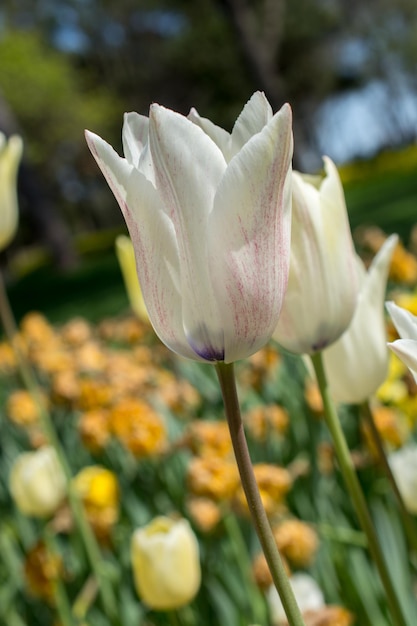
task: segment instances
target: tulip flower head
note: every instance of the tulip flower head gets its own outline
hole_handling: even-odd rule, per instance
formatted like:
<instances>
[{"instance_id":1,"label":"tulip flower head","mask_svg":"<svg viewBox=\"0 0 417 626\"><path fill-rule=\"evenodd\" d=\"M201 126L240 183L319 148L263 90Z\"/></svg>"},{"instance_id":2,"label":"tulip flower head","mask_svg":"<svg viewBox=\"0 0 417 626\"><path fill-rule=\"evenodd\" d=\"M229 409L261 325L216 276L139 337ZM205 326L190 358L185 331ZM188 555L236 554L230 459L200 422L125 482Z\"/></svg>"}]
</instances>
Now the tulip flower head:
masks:
<instances>
[{"instance_id":1,"label":"tulip flower head","mask_svg":"<svg viewBox=\"0 0 417 626\"><path fill-rule=\"evenodd\" d=\"M389 354L386 343L386 329L384 311L384 305L387 281L391 258L399 238L393 234L384 244L376 255L367 273L361 259L357 258L360 288L358 301L352 321L345 333L323 353L324 364L331 393L335 401L356 404L362 403L381 386L388 374L388 358Z\"/></svg>"},{"instance_id":2,"label":"tulip flower head","mask_svg":"<svg viewBox=\"0 0 417 626\"><path fill-rule=\"evenodd\" d=\"M397 305L393 302L387 302L386 307L397 330L401 338L393 342L388 343L388 347L399 357L408 368L417 382L417 317L405 309Z\"/></svg>"},{"instance_id":3,"label":"tulip flower head","mask_svg":"<svg viewBox=\"0 0 417 626\"><path fill-rule=\"evenodd\" d=\"M229 363L253 354L269 340L277 323L288 279L291 214L291 168L292 148L291 111L287 104L274 116L263 94L256 93L249 101L236 122L234 132L234 154L230 159L205 131L190 119L156 104L151 106L149 118L133 113L126 114L123 129L123 159L101 138L87 131L87 142L118 202L126 221L134 247L139 280L151 323L161 340L173 351L185 357L208 362L223 361Z\"/></svg>"},{"instance_id":4,"label":"tulip flower head","mask_svg":"<svg viewBox=\"0 0 417 626\"><path fill-rule=\"evenodd\" d=\"M7 141L4 135L0 132L0 250L3 250L10 242L15 234L18 223L18 207L16 183L18 169L22 153L23 147L22 139L17 135L11 136Z\"/></svg>"},{"instance_id":5,"label":"tulip flower head","mask_svg":"<svg viewBox=\"0 0 417 626\"><path fill-rule=\"evenodd\" d=\"M293 172L293 213L290 272L287 292L274 337L279 344L289 351L300 354L312 354L325 348L337 340L348 327L353 317L358 293L356 259L342 186L335 164L325 156L324 161L326 174L324 178L303 175Z\"/></svg>"},{"instance_id":6,"label":"tulip flower head","mask_svg":"<svg viewBox=\"0 0 417 626\"><path fill-rule=\"evenodd\" d=\"M33 452L26 452L18 456L12 467L9 480L9 486L12 497L18 509L25 515L42 518L51 516L59 507L66 495L67 489L66 478L58 460L55 450L51 447L46 446Z\"/></svg>"},{"instance_id":7,"label":"tulip flower head","mask_svg":"<svg viewBox=\"0 0 417 626\"><path fill-rule=\"evenodd\" d=\"M155 610L171 610L176 609L189 603L197 593L200 586L201 576L198 541L186 519L174 520L170 518L161 516L153 519L151 523L144 527L136 530L132 538L131 550L132 564L136 588L144 603Z\"/></svg>"}]
</instances>

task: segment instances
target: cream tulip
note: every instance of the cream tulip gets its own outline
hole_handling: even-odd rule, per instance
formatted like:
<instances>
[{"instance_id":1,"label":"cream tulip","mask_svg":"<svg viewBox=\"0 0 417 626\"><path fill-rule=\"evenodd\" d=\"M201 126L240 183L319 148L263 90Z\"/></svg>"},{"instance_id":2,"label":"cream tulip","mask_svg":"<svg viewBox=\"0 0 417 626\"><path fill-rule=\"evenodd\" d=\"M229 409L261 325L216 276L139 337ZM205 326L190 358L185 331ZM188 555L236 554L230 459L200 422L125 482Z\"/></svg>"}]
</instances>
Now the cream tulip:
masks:
<instances>
[{"instance_id":1,"label":"cream tulip","mask_svg":"<svg viewBox=\"0 0 417 626\"><path fill-rule=\"evenodd\" d=\"M408 368L417 382L417 316L397 305L393 302L387 302L386 307L397 330L401 338L393 342L388 343L388 347L399 357Z\"/></svg>"},{"instance_id":2,"label":"cream tulip","mask_svg":"<svg viewBox=\"0 0 417 626\"><path fill-rule=\"evenodd\" d=\"M191 602L197 593L200 586L201 576L198 541L186 519L174 520L163 516L154 518L151 523L144 527L136 530L132 537L131 554L134 579L138 594L146 605L153 609L162 611L176 609Z\"/></svg>"},{"instance_id":3,"label":"cream tulip","mask_svg":"<svg viewBox=\"0 0 417 626\"><path fill-rule=\"evenodd\" d=\"M16 233L18 222L17 178L17 174L23 148L22 140L18 135L11 136L7 141L4 135L0 132L0 250L3 250L10 242Z\"/></svg>"},{"instance_id":4,"label":"cream tulip","mask_svg":"<svg viewBox=\"0 0 417 626\"><path fill-rule=\"evenodd\" d=\"M338 402L358 404L363 402L374 393L387 377L388 371L389 352L386 343L386 328L384 310L386 287L391 259L398 240L397 235L392 235L384 244L376 256L367 272L361 260L357 258L360 289L358 301L352 321L343 335L327 349L323 350L323 359L328 382L333 399Z\"/></svg>"},{"instance_id":5,"label":"cream tulip","mask_svg":"<svg viewBox=\"0 0 417 626\"><path fill-rule=\"evenodd\" d=\"M9 479L9 489L16 506L24 515L42 518L51 516L58 508L66 496L67 490L67 481L58 459L55 451L52 447L46 446L35 451L24 453L18 456L12 467Z\"/></svg>"},{"instance_id":6,"label":"cream tulip","mask_svg":"<svg viewBox=\"0 0 417 626\"><path fill-rule=\"evenodd\" d=\"M328 158L324 156L325 178L306 176L293 172L293 212L290 271L287 291L278 324L274 333L274 339L287 350L300 354L312 354L327 347L337 340L349 326L354 314L358 293L356 259L342 186L335 164Z\"/></svg>"},{"instance_id":7,"label":"cream tulip","mask_svg":"<svg viewBox=\"0 0 417 626\"><path fill-rule=\"evenodd\" d=\"M254 95L240 116L240 128L249 127L245 136L241 136L233 157L229 160L218 146L199 126L183 116L155 104L151 106L149 118L133 113L126 114L123 129L123 143L125 158L121 158L102 138L86 131L89 147L121 207L134 246L138 276L150 320L160 339L173 351L185 357L208 362L222 361L229 363L253 354L269 340L277 323L288 279L291 214L291 169L292 147L291 110L287 104L275 115L264 115L257 103L265 97Z\"/></svg>"}]
</instances>

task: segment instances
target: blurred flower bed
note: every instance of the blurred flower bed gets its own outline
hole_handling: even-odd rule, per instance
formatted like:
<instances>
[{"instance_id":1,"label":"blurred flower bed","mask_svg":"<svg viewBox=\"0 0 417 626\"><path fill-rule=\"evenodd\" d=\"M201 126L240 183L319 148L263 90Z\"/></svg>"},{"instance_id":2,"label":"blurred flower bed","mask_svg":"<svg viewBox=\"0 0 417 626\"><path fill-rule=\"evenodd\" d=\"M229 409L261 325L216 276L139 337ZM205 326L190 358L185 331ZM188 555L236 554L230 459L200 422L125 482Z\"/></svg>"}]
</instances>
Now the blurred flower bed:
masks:
<instances>
[{"instance_id":1,"label":"blurred flower bed","mask_svg":"<svg viewBox=\"0 0 417 626\"><path fill-rule=\"evenodd\" d=\"M71 487L79 498L101 550L103 573L116 594L118 610L116 623L122 626L169 624L270 625L286 624L284 614L272 586L272 579L251 526L234 459L219 390L212 367L177 359L158 341L148 323L130 315L103 320L95 326L79 316L60 326L52 326L42 314L32 311L21 320L18 341L22 353L34 369L42 392L40 404L21 382L13 350L4 340L0 345L1 404L0 429L0 624L62 625L67 602L79 624L109 625L96 582L69 505L66 483L46 439L40 413L45 410L51 415L73 476ZM377 576L364 550L365 541L338 473L330 440L323 422L321 399L315 383L307 376L302 360L283 353L272 343L237 367L240 398L256 476L267 512L308 626L390 626ZM342 422L400 595L403 576L416 577L416 562L410 559L396 506L357 407L342 406ZM417 406L417 388L405 366L392 353L390 373L373 403L374 421L389 453L413 452ZM391 265L390 298L417 314L417 258L399 243ZM172 524L184 521L184 553L173 555L160 546L156 552L147 553L152 526L142 535L135 534L152 522L170 533ZM417 479L409 475L414 459L401 466L401 458L394 469L410 512L417 513ZM377 228L360 231L357 243L364 259L373 257L386 238ZM161 608L152 598L168 598ZM395 331L389 324L388 333L392 339Z\"/></svg>"}]
</instances>

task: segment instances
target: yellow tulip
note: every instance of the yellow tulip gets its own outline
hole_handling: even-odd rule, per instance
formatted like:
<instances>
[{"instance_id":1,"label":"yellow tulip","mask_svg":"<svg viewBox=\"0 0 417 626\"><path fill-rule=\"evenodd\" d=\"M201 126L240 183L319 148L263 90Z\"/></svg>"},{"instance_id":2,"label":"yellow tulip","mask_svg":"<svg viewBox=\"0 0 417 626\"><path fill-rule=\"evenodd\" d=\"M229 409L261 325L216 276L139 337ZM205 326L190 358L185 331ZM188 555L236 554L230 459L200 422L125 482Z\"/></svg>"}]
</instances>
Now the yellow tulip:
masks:
<instances>
[{"instance_id":1,"label":"yellow tulip","mask_svg":"<svg viewBox=\"0 0 417 626\"><path fill-rule=\"evenodd\" d=\"M173 610L189 603L195 596L200 586L201 576L198 541L186 519L175 520L162 516L154 518L147 526L136 530L132 538L131 551L132 564L135 583L138 594L146 605L155 610Z\"/></svg>"},{"instance_id":2,"label":"yellow tulip","mask_svg":"<svg viewBox=\"0 0 417 626\"><path fill-rule=\"evenodd\" d=\"M73 487L83 503L87 517L97 536L104 539L108 534L117 521L119 516L119 510L120 492L118 482L115 474L106 468L97 465L84 467L75 477L72 482Z\"/></svg>"},{"instance_id":3,"label":"yellow tulip","mask_svg":"<svg viewBox=\"0 0 417 626\"><path fill-rule=\"evenodd\" d=\"M0 250L3 250L10 242L14 236L17 229L18 221L18 211L17 190L16 186L18 167L20 162L23 146L22 139L16 135L10 137L8 142L2 133L0 133Z\"/></svg>"},{"instance_id":4,"label":"yellow tulip","mask_svg":"<svg viewBox=\"0 0 417 626\"><path fill-rule=\"evenodd\" d=\"M127 293L131 308L141 321L149 323L149 319L138 278L136 267L135 255L133 245L129 237L121 235L116 238L115 245L117 256L122 273Z\"/></svg>"}]
</instances>

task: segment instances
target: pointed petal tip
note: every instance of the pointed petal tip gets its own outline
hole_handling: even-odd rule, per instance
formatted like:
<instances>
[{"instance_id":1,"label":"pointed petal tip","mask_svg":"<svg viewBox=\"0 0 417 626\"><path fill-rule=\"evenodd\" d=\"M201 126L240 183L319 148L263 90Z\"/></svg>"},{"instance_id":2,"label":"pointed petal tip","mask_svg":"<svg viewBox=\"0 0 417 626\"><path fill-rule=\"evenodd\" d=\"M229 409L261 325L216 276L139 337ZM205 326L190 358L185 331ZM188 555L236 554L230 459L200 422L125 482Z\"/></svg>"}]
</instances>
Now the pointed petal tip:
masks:
<instances>
[{"instance_id":1,"label":"pointed petal tip","mask_svg":"<svg viewBox=\"0 0 417 626\"><path fill-rule=\"evenodd\" d=\"M85 128L84 132L85 138L87 143L92 151L93 147L97 140L101 140L101 139L98 135L91 131Z\"/></svg>"},{"instance_id":2,"label":"pointed petal tip","mask_svg":"<svg viewBox=\"0 0 417 626\"><path fill-rule=\"evenodd\" d=\"M325 172L328 176L332 171L336 171L337 173L337 167L333 160L328 156L323 154L322 158Z\"/></svg>"}]
</instances>

